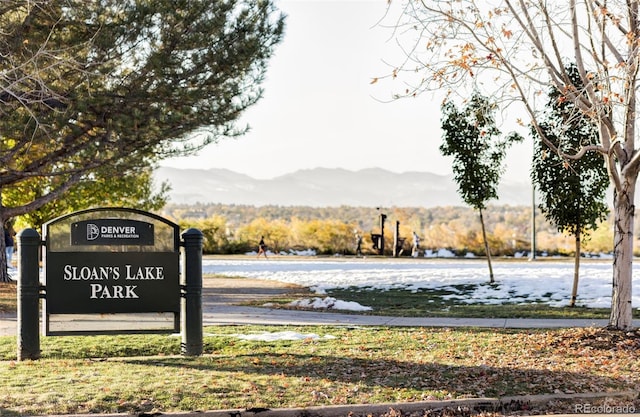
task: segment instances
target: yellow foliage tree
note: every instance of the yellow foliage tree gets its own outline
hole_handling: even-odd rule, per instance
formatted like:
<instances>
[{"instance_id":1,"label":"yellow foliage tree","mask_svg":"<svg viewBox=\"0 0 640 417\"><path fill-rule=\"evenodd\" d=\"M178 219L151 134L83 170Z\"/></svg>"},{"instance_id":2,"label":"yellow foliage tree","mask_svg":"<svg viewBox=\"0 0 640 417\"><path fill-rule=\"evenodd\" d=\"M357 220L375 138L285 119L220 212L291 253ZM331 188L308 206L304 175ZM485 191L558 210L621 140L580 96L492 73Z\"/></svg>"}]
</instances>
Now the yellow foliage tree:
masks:
<instances>
[{"instance_id":1,"label":"yellow foliage tree","mask_svg":"<svg viewBox=\"0 0 640 417\"><path fill-rule=\"evenodd\" d=\"M236 238L252 243L256 249L262 236L269 250L276 253L289 247L290 231L289 225L282 220L276 220L270 221L264 218L257 218L247 225L239 227L236 233Z\"/></svg>"}]
</instances>

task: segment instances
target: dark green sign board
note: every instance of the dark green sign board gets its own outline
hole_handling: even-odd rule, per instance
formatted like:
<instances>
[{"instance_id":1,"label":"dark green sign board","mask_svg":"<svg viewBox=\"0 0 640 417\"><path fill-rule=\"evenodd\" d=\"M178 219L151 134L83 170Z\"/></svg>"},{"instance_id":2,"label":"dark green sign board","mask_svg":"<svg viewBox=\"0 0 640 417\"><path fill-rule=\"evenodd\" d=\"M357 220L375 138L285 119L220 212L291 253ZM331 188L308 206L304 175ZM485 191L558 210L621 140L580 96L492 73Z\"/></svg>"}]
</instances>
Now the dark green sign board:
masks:
<instances>
[{"instance_id":1,"label":"dark green sign board","mask_svg":"<svg viewBox=\"0 0 640 417\"><path fill-rule=\"evenodd\" d=\"M46 270L47 274L46 301L49 314L99 313L166 312L178 313L180 309L179 258L178 254L152 253L95 253L90 256L85 252L67 252L48 257Z\"/></svg>"},{"instance_id":2,"label":"dark green sign board","mask_svg":"<svg viewBox=\"0 0 640 417\"><path fill-rule=\"evenodd\" d=\"M43 226L46 248L44 259L45 297L45 334L57 334L58 330L52 330L50 326L53 317L59 323L74 323L65 331L73 332L77 315L89 315L91 323L107 319L115 319L108 327L117 332L119 324L117 319L119 314L127 314L129 325L135 326L136 319L131 320L131 314L146 313L145 320L154 314L174 316L171 331L179 330L180 298L180 271L179 226L154 214L132 209L114 208L104 208L78 212L52 220ZM65 325L57 325L64 329Z\"/></svg>"}]
</instances>

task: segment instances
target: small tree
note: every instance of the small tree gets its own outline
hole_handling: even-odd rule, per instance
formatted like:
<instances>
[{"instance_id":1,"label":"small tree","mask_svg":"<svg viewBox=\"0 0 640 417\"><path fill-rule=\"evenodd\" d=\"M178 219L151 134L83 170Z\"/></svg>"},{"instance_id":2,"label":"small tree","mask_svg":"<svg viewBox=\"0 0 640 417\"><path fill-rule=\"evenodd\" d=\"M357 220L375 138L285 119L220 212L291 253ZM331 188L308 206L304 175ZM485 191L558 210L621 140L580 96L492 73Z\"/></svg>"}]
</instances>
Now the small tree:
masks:
<instances>
[{"instance_id":1,"label":"small tree","mask_svg":"<svg viewBox=\"0 0 640 417\"><path fill-rule=\"evenodd\" d=\"M558 231L568 233L575 237L575 257L574 276L570 306L575 306L577 295L581 249L581 237L587 235L589 230L595 230L599 222L605 220L609 211L604 199L609 183L608 173L601 156L594 152L588 153L579 159L575 160L560 157L557 152L553 152L539 137L536 128L531 128L534 139L534 151L531 177L539 192L540 203L539 207L547 219L557 227ZM547 138L563 154L575 154L583 147L594 145L598 142L597 128L592 121L576 111L574 102L564 100L556 88L552 88L549 96L547 117L539 123L539 128ZM573 65L567 67L567 72L577 87L582 88L577 68Z\"/></svg>"},{"instance_id":2,"label":"small tree","mask_svg":"<svg viewBox=\"0 0 640 417\"><path fill-rule=\"evenodd\" d=\"M458 190L465 203L478 211L482 230L482 234L489 270L490 282L494 283L494 276L491 261L491 254L486 233L483 215L488 200L498 198L497 188L503 169L502 162L505 156L507 148L515 141L520 141L522 137L515 135L510 135L504 140L498 139L501 133L496 126L494 116L495 104L479 94L474 93L464 109L460 110L450 101L446 101L442 107L443 116L441 120L441 126L443 130L443 142L440 147L441 152L446 156L454 156L453 165L454 178L458 185Z\"/></svg>"}]
</instances>

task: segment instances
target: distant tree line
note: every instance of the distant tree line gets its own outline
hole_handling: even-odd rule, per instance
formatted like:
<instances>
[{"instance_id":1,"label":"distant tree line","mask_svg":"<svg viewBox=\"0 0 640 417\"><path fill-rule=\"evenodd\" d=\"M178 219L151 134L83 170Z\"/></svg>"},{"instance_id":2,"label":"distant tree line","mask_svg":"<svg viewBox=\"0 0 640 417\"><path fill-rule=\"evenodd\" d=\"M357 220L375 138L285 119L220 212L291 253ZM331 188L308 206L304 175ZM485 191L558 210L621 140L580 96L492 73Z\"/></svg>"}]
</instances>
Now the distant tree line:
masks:
<instances>
[{"instance_id":1,"label":"distant tree line","mask_svg":"<svg viewBox=\"0 0 640 417\"><path fill-rule=\"evenodd\" d=\"M402 256L408 256L411 252L411 234L415 231L421 239L420 246L422 250L448 249L460 255L471 253L484 257L485 251L481 229L473 208L455 206L426 208L418 207L396 207L382 208L342 206L336 207L282 206L273 205L263 206L212 204L182 205L170 203L163 208L160 214L180 224L183 229L194 227L202 230L205 236L205 253L214 254L245 253L256 249L261 236L265 237L269 249L274 252L313 249L319 254L331 255L336 254L354 255L357 231L364 238L362 246L365 255L375 254L371 234L380 232L380 214L386 214L385 231L385 254L392 255L395 228L398 221L399 236L405 239ZM486 207L485 216L489 226L486 231L494 256L512 256L519 252L529 254L531 247L531 207L502 205L491 205ZM567 256L572 255L575 249L574 240L570 235L559 232L555 226L551 225L537 209L536 214L536 252ZM584 243L583 253L609 253L612 249L613 235L611 218L601 222Z\"/></svg>"}]
</instances>

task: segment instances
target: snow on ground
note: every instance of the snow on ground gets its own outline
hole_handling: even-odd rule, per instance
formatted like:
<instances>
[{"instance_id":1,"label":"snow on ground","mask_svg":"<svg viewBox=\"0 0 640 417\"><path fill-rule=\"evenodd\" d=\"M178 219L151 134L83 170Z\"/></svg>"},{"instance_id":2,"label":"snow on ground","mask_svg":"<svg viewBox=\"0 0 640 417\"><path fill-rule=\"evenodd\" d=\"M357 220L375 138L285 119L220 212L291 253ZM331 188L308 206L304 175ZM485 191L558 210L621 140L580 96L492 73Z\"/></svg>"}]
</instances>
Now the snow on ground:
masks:
<instances>
[{"instance_id":1,"label":"snow on ground","mask_svg":"<svg viewBox=\"0 0 640 417\"><path fill-rule=\"evenodd\" d=\"M363 306L356 302L338 300L332 297L327 297L323 298L317 297L310 299L297 300L287 304L292 307L296 307L316 309L331 309L355 311L369 311L373 309L367 306Z\"/></svg>"},{"instance_id":2,"label":"snow on ground","mask_svg":"<svg viewBox=\"0 0 640 417\"><path fill-rule=\"evenodd\" d=\"M228 334L204 333L203 337L233 337L241 340L262 342L285 341L298 341L313 340L318 341L335 339L337 337L329 334L321 336L315 333L303 333L291 331L265 332L245 334L238 333ZM180 333L171 334L171 337L175 337L177 338L182 337Z\"/></svg>"},{"instance_id":3,"label":"snow on ground","mask_svg":"<svg viewBox=\"0 0 640 417\"><path fill-rule=\"evenodd\" d=\"M489 284L488 267L486 260L470 259L405 260L335 259L290 260L281 258L275 259L256 259L252 257L245 259L203 259L203 273L271 280L296 284L309 287L319 295L325 295L328 289L355 287L383 290L388 289L403 289L414 291L433 289L449 289L455 293L450 297L469 303L540 302L555 306L566 306L569 302L573 280L573 260L551 260L531 261L521 260L493 261L495 284ZM580 278L577 304L582 306L609 308L611 303L612 264L610 260L583 262L580 267ZM305 301L316 307L325 308L331 303L340 305L341 309L360 309L367 308L356 303L352 305L327 297ZM634 278L632 306L640 306L639 278ZM471 284L463 293L457 286Z\"/></svg>"},{"instance_id":4,"label":"snow on ground","mask_svg":"<svg viewBox=\"0 0 640 417\"><path fill-rule=\"evenodd\" d=\"M279 332L265 332L249 334L232 334L232 336L242 340L253 341L264 341L266 342L282 340L294 341L301 340L322 340L335 339L335 336L329 335L320 336L314 333L302 333L290 331L283 331Z\"/></svg>"}]
</instances>

